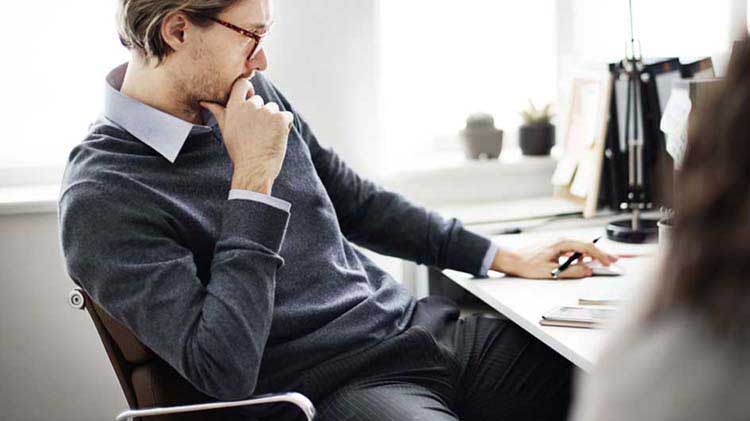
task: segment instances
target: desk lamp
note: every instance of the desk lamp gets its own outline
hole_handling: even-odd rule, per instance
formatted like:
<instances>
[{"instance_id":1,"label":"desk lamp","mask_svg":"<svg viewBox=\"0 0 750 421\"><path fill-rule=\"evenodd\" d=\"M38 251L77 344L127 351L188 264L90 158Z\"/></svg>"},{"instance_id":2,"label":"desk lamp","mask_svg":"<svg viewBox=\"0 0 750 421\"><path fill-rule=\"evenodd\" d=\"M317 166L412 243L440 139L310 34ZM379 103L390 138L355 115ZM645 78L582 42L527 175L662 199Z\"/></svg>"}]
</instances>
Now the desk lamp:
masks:
<instances>
[{"instance_id":1,"label":"desk lamp","mask_svg":"<svg viewBox=\"0 0 750 421\"><path fill-rule=\"evenodd\" d=\"M628 147L628 187L627 202L620 204L621 210L629 210L631 214L630 218L614 221L606 226L607 238L613 241L631 243L641 243L655 239L657 232L657 219L642 218L641 214L648 207L644 192L644 164L643 153L644 145L643 135L639 129L638 119L640 108L642 90L641 81L647 81L650 75L643 71L645 67L642 58L640 41L636 42L634 35L633 14L632 0L628 0L629 9L630 39L623 65L624 71L621 77L627 79L627 104L625 120L624 134Z\"/></svg>"}]
</instances>

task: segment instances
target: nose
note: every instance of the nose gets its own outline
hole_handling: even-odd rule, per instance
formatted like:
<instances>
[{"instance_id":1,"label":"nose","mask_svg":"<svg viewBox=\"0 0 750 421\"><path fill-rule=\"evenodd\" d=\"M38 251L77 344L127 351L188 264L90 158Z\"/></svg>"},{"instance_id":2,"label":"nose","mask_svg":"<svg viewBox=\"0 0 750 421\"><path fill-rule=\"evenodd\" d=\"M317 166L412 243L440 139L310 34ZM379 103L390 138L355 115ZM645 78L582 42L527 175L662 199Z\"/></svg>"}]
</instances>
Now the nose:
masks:
<instances>
[{"instance_id":1,"label":"nose","mask_svg":"<svg viewBox=\"0 0 750 421\"><path fill-rule=\"evenodd\" d=\"M265 71L268 66L267 58L265 52L265 51L262 47L255 56L247 61L248 66L251 71Z\"/></svg>"}]
</instances>

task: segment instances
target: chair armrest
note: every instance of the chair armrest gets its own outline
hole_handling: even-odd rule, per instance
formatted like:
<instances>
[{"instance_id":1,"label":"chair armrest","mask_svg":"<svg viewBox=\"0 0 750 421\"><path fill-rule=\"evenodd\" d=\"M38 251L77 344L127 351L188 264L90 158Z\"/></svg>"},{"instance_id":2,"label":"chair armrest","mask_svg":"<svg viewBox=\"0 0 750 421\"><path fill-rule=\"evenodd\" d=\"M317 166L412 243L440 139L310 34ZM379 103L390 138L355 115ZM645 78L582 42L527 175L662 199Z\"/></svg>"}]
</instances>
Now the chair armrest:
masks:
<instances>
[{"instance_id":1,"label":"chair armrest","mask_svg":"<svg viewBox=\"0 0 750 421\"><path fill-rule=\"evenodd\" d=\"M121 413L116 417L115 421L122 421L131 420L136 417L145 417L197 411L211 410L234 407L247 406L271 403L286 402L296 405L305 415L308 421L312 421L315 416L315 409L311 401L305 396L296 392L288 392L290 393L272 394L261 395L251 399L225 402L217 402L169 407L163 407L134 410L127 410Z\"/></svg>"}]
</instances>

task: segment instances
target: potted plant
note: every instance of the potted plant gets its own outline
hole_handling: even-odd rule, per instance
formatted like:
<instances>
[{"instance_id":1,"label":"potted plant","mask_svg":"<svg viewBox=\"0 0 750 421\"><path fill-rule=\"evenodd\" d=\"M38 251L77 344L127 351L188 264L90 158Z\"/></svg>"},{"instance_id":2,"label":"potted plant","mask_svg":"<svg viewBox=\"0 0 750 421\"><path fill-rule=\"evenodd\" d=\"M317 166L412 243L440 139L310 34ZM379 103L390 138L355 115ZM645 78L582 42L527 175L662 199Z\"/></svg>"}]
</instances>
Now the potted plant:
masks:
<instances>
[{"instance_id":1,"label":"potted plant","mask_svg":"<svg viewBox=\"0 0 750 421\"><path fill-rule=\"evenodd\" d=\"M483 157L490 159L495 159L499 157L502 147L503 131L496 128L494 124L494 119L491 115L483 113L477 113L469 116L466 122L466 126L460 133L464 143L466 156L470 159L479 159Z\"/></svg>"},{"instance_id":2,"label":"potted plant","mask_svg":"<svg viewBox=\"0 0 750 421\"><path fill-rule=\"evenodd\" d=\"M521 112L524 122L519 131L519 144L523 154L533 156L544 156L549 155L551 149L555 143L555 127L550 123L553 116L550 110L551 106L549 104L540 109L536 108L532 101L529 101L529 108Z\"/></svg>"}]
</instances>

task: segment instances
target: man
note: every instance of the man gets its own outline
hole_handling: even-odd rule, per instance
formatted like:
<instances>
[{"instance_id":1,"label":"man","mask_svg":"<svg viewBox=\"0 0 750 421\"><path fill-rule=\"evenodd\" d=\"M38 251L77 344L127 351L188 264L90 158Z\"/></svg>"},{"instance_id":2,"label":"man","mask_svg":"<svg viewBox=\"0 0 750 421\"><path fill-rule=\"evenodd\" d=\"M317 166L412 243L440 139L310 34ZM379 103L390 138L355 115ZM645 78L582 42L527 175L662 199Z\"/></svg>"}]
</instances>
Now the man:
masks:
<instances>
[{"instance_id":1,"label":"man","mask_svg":"<svg viewBox=\"0 0 750 421\"><path fill-rule=\"evenodd\" d=\"M561 254L579 250L609 265L614 258L587 244L566 241L530 254L514 254L463 228L458 220L445 220L357 176L332 150L321 147L309 127L277 89L260 74L268 66L261 42L273 21L270 0L120 0L120 39L133 51L132 60L108 75L105 112L85 140L71 152L60 200L61 236L69 274L106 310L204 394L220 399L237 399L260 393L298 390L315 400L321 419L563 419L569 403L570 364L507 320L480 318L459 319L457 309L447 301L434 298L417 302L406 290L351 245L352 241L377 251L423 263L483 275L490 269L532 278L547 278ZM590 275L589 268L578 264L564 273L568 278Z\"/></svg>"}]
</instances>

